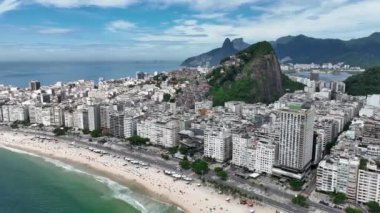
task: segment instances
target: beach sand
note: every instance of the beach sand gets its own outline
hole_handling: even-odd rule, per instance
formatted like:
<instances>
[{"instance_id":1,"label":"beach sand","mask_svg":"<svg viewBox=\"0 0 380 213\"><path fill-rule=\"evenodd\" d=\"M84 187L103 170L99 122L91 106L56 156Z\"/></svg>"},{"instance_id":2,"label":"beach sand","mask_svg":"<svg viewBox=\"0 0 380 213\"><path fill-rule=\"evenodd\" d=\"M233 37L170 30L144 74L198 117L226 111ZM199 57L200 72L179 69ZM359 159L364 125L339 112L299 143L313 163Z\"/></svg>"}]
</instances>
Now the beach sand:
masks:
<instances>
[{"instance_id":1,"label":"beach sand","mask_svg":"<svg viewBox=\"0 0 380 213\"><path fill-rule=\"evenodd\" d=\"M275 209L258 202L252 207L239 204L239 200L231 198L228 203L227 196L218 194L216 190L210 187L202 186L198 188L197 183L187 184L183 181L176 181L171 177L164 174L162 169L155 165L151 165L148 169L142 168L137 168L133 165L120 158L116 158L109 155L102 156L87 149L73 146L58 139L58 142L38 139L35 139L35 135L11 132L0 130L0 145L33 153L41 156L63 161L63 162L76 165L81 165L98 172L107 177L127 186L132 184L142 189L153 197L164 202L168 202L178 206L186 212L213 212L248 213L250 209L254 209L256 213L276 213Z\"/></svg>"}]
</instances>

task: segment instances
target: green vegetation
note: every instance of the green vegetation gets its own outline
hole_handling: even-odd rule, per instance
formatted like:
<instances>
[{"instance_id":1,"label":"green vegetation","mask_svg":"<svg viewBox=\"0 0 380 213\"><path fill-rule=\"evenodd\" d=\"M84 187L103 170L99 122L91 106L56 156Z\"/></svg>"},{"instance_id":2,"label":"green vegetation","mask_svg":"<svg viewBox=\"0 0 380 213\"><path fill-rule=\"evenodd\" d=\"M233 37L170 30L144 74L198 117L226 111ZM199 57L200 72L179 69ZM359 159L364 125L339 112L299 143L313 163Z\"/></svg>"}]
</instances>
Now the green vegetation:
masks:
<instances>
[{"instance_id":1,"label":"green vegetation","mask_svg":"<svg viewBox=\"0 0 380 213\"><path fill-rule=\"evenodd\" d=\"M13 129L18 129L19 127L18 128L18 123L16 122L14 122L9 126Z\"/></svg>"},{"instance_id":2,"label":"green vegetation","mask_svg":"<svg viewBox=\"0 0 380 213\"><path fill-rule=\"evenodd\" d=\"M172 147L168 149L169 153L172 155L176 154L178 151L178 146L174 147Z\"/></svg>"},{"instance_id":3,"label":"green vegetation","mask_svg":"<svg viewBox=\"0 0 380 213\"><path fill-rule=\"evenodd\" d=\"M279 68L273 67L266 64L269 63L277 63L275 57L271 58L264 58L263 55L275 55L274 51L269 42L259 42L236 54L236 58L240 59L239 64L229 66L227 65L218 67L212 70L206 77L211 87L208 94L211 95L215 106L219 106L228 101L243 101L247 103L253 103L260 102L269 103L277 99L282 95L284 91L292 92L296 90L302 90L304 85L293 81L285 75L281 73L281 79L271 76L277 76L280 72ZM281 80L282 86L282 88L278 86L280 82L273 84L272 80L277 81ZM226 57L221 63L227 62L231 59Z\"/></svg>"},{"instance_id":4,"label":"green vegetation","mask_svg":"<svg viewBox=\"0 0 380 213\"><path fill-rule=\"evenodd\" d=\"M91 133L89 129L83 129L82 132L84 135L87 135Z\"/></svg>"},{"instance_id":5,"label":"green vegetation","mask_svg":"<svg viewBox=\"0 0 380 213\"><path fill-rule=\"evenodd\" d=\"M296 179L291 179L289 182L290 187L291 185L292 190L296 191L300 191L301 190L303 185L304 185L304 182Z\"/></svg>"},{"instance_id":6,"label":"green vegetation","mask_svg":"<svg viewBox=\"0 0 380 213\"><path fill-rule=\"evenodd\" d=\"M353 207L348 207L345 209L345 213L363 213L360 209L352 208Z\"/></svg>"},{"instance_id":7,"label":"green vegetation","mask_svg":"<svg viewBox=\"0 0 380 213\"><path fill-rule=\"evenodd\" d=\"M291 80L287 75L283 74L281 74L283 90L284 88L285 92L289 92L290 93L299 90L303 90L305 86L304 84Z\"/></svg>"},{"instance_id":8,"label":"green vegetation","mask_svg":"<svg viewBox=\"0 0 380 213\"><path fill-rule=\"evenodd\" d=\"M15 121L9 126L13 129L15 129L19 128L19 125L26 126L30 126L30 121L28 118L27 120L21 121Z\"/></svg>"},{"instance_id":9,"label":"green vegetation","mask_svg":"<svg viewBox=\"0 0 380 213\"><path fill-rule=\"evenodd\" d=\"M154 82L155 81L166 81L168 77L168 76L163 73L160 73L156 75L153 77Z\"/></svg>"},{"instance_id":10,"label":"green vegetation","mask_svg":"<svg viewBox=\"0 0 380 213\"><path fill-rule=\"evenodd\" d=\"M345 194L340 192L333 192L335 193L331 193L330 196L330 197L334 204L341 204L345 202L347 198Z\"/></svg>"},{"instance_id":11,"label":"green vegetation","mask_svg":"<svg viewBox=\"0 0 380 213\"><path fill-rule=\"evenodd\" d=\"M359 169L364 170L368 169L367 168L367 166L368 160L364 158L361 158L360 160Z\"/></svg>"},{"instance_id":12,"label":"green vegetation","mask_svg":"<svg viewBox=\"0 0 380 213\"><path fill-rule=\"evenodd\" d=\"M65 135L68 129L63 127L58 127L54 129L53 132L55 136L60 136Z\"/></svg>"},{"instance_id":13,"label":"green vegetation","mask_svg":"<svg viewBox=\"0 0 380 213\"><path fill-rule=\"evenodd\" d=\"M307 202L307 198L299 194L293 198L292 201L293 203L306 208L310 205Z\"/></svg>"},{"instance_id":14,"label":"green vegetation","mask_svg":"<svg viewBox=\"0 0 380 213\"><path fill-rule=\"evenodd\" d=\"M197 174L199 175L203 175L207 173L209 169L208 167L208 163L202 160L198 159L199 160L194 161L191 166L193 171Z\"/></svg>"},{"instance_id":15,"label":"green vegetation","mask_svg":"<svg viewBox=\"0 0 380 213\"><path fill-rule=\"evenodd\" d=\"M179 148L179 152L184 155L187 155L189 152L189 148L188 148L184 146L180 146Z\"/></svg>"},{"instance_id":16,"label":"green vegetation","mask_svg":"<svg viewBox=\"0 0 380 213\"><path fill-rule=\"evenodd\" d=\"M269 54L274 54L274 51L270 43L265 41L261 42L259 42L255 44L250 46L242 51L238 53L237 52L237 57L244 61L246 63L248 63L251 59ZM220 62L223 63L223 62L224 61Z\"/></svg>"},{"instance_id":17,"label":"green vegetation","mask_svg":"<svg viewBox=\"0 0 380 213\"><path fill-rule=\"evenodd\" d=\"M100 130L94 130L92 131L91 131L90 135L92 136L90 137L97 138L102 136L102 131Z\"/></svg>"},{"instance_id":18,"label":"green vegetation","mask_svg":"<svg viewBox=\"0 0 380 213\"><path fill-rule=\"evenodd\" d=\"M182 169L187 170L191 168L191 164L189 160L188 160L186 156L184 159L179 162L180 165Z\"/></svg>"},{"instance_id":19,"label":"green vegetation","mask_svg":"<svg viewBox=\"0 0 380 213\"><path fill-rule=\"evenodd\" d=\"M368 211L371 213L380 213L380 207L379 203L374 201L369 201L371 202L366 203L367 208L368 206Z\"/></svg>"},{"instance_id":20,"label":"green vegetation","mask_svg":"<svg viewBox=\"0 0 380 213\"><path fill-rule=\"evenodd\" d=\"M347 94L357 96L364 96L374 94L380 94L380 67L374 67L368 69L364 72L350 77L345 80Z\"/></svg>"},{"instance_id":21,"label":"green vegetation","mask_svg":"<svg viewBox=\"0 0 380 213\"><path fill-rule=\"evenodd\" d=\"M227 172L224 171L223 168L219 167L216 167L214 170L216 174L219 178L223 180L227 180L228 175Z\"/></svg>"},{"instance_id":22,"label":"green vegetation","mask_svg":"<svg viewBox=\"0 0 380 213\"><path fill-rule=\"evenodd\" d=\"M165 160L169 160L170 159L169 155L163 154L161 154L161 158L163 158Z\"/></svg>"},{"instance_id":23,"label":"green vegetation","mask_svg":"<svg viewBox=\"0 0 380 213\"><path fill-rule=\"evenodd\" d=\"M171 95L166 93L163 95L163 102L169 102L171 99Z\"/></svg>"},{"instance_id":24,"label":"green vegetation","mask_svg":"<svg viewBox=\"0 0 380 213\"><path fill-rule=\"evenodd\" d=\"M131 145L134 145L139 146L144 145L150 141L148 138L143 138L137 135L135 135L126 139L129 141Z\"/></svg>"}]
</instances>

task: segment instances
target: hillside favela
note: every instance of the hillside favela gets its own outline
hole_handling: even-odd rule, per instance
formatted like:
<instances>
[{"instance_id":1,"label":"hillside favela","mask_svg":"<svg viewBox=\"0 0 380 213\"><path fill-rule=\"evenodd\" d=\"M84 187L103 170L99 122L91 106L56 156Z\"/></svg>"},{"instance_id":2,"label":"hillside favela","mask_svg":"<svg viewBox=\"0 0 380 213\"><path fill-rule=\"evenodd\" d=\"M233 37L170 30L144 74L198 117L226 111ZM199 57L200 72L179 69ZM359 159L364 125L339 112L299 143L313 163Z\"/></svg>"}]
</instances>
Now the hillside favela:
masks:
<instances>
[{"instance_id":1,"label":"hillside favela","mask_svg":"<svg viewBox=\"0 0 380 213\"><path fill-rule=\"evenodd\" d=\"M0 213L310 213L380 213L380 0L374 0L70 0L0 0Z\"/></svg>"}]
</instances>

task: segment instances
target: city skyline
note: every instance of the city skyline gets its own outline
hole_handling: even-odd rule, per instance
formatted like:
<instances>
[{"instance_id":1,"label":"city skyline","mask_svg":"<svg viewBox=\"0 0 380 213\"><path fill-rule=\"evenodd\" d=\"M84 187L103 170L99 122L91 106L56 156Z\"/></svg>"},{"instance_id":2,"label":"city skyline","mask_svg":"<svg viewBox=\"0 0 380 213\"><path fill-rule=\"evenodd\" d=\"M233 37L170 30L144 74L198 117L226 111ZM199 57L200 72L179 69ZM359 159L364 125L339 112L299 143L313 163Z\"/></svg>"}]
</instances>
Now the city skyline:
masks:
<instances>
[{"instance_id":1,"label":"city skyline","mask_svg":"<svg viewBox=\"0 0 380 213\"><path fill-rule=\"evenodd\" d=\"M44 61L51 60L181 60L219 46L226 37L234 38L243 37L247 42L252 43L263 40L274 40L282 36L303 34L320 38L330 38L351 39L369 35L380 28L378 21L380 16L377 12L380 7L380 2L372 0L359 1L341 0L328 1L324 0L310 1L287 0L283 1L237 0L222 4L217 1L183 0L149 0L139 1L129 0L89 1L67 0L35 0L31 1L15 0L1 0L0 5L0 29L3 33L0 37L0 57L3 61L32 60Z\"/></svg>"}]
</instances>

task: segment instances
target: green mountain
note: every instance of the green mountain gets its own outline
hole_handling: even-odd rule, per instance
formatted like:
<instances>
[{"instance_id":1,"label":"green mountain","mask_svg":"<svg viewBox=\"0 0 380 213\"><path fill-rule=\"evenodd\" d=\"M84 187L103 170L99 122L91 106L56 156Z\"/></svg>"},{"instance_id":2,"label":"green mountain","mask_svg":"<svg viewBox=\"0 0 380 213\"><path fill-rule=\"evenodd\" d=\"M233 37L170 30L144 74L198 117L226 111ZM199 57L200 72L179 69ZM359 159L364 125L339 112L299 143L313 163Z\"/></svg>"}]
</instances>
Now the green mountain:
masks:
<instances>
[{"instance_id":1,"label":"green mountain","mask_svg":"<svg viewBox=\"0 0 380 213\"><path fill-rule=\"evenodd\" d=\"M209 92L213 99L214 105L222 105L228 101L244 101L248 103L253 103L260 102L269 103L274 101L284 94L285 91L292 91L300 89L303 89L304 85L292 81L286 76L281 73L280 66L274 51L270 43L266 42L260 42L250 46L244 50L221 61L221 65L211 71L207 76L208 81L211 87Z\"/></svg>"},{"instance_id":2,"label":"green mountain","mask_svg":"<svg viewBox=\"0 0 380 213\"><path fill-rule=\"evenodd\" d=\"M364 96L374 94L380 94L380 67L374 67L368 69L362 73L355 75L352 76L345 80L346 88L346 92L350 95L360 96Z\"/></svg>"},{"instance_id":3,"label":"green mountain","mask_svg":"<svg viewBox=\"0 0 380 213\"><path fill-rule=\"evenodd\" d=\"M277 55L281 59L290 59L290 62L295 63L325 63L330 62L334 63L343 62L350 65L355 66L369 67L370 66L380 66L380 33L372 33L370 36L346 41L337 39L320 39L308 37L303 35L295 36L288 36L280 38L272 43Z\"/></svg>"}]
</instances>

